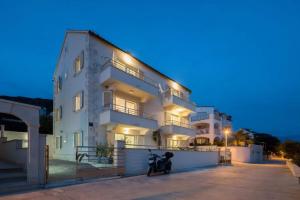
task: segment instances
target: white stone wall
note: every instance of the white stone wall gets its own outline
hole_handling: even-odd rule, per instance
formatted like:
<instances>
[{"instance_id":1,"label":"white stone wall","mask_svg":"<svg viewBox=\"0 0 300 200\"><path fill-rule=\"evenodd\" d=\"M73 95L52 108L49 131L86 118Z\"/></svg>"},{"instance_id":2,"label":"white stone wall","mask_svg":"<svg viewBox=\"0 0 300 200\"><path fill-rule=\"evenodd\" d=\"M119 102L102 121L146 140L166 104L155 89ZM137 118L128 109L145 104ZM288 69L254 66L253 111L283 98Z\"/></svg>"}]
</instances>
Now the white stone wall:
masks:
<instances>
[{"instance_id":1,"label":"white stone wall","mask_svg":"<svg viewBox=\"0 0 300 200\"><path fill-rule=\"evenodd\" d=\"M83 134L83 144L88 146L88 108L87 71L89 62L88 55L89 51L88 40L88 36L85 34L76 34L71 33L66 36L64 44L58 64L57 68L54 75L54 79L56 81L60 75L62 78L62 90L57 94L55 94L55 81L53 85L54 87L54 109L59 108L57 107L62 106L62 119L59 121L55 121L55 114L54 117L54 136L62 136L63 140L62 149L54 149L54 158L73 160L75 153L75 148L73 145L73 134L78 131L81 131ZM78 112L74 112L73 107L73 98L79 91L84 91L84 105L82 110ZM81 72L74 77L74 64L75 58L84 50L84 66Z\"/></svg>"},{"instance_id":2,"label":"white stone wall","mask_svg":"<svg viewBox=\"0 0 300 200\"><path fill-rule=\"evenodd\" d=\"M233 147L227 147L230 149L231 153L231 159L232 161L250 163L259 163L263 161L263 146L259 145L250 145L247 147L241 147L237 146Z\"/></svg>"},{"instance_id":3,"label":"white stone wall","mask_svg":"<svg viewBox=\"0 0 300 200\"><path fill-rule=\"evenodd\" d=\"M174 153L174 157L172 159L172 171L176 172L198 168L212 166L216 166L219 160L218 151L207 152L187 151L171 151ZM147 149L125 149L125 175L135 175L146 174L148 167L148 157L149 153ZM161 150L152 150L152 152L161 155L167 151Z\"/></svg>"},{"instance_id":4,"label":"white stone wall","mask_svg":"<svg viewBox=\"0 0 300 200\"><path fill-rule=\"evenodd\" d=\"M28 168L27 167L27 148L21 148L22 146L22 140L11 140L13 141L9 141L0 143L0 159L2 160L11 162L19 165L24 169Z\"/></svg>"}]
</instances>

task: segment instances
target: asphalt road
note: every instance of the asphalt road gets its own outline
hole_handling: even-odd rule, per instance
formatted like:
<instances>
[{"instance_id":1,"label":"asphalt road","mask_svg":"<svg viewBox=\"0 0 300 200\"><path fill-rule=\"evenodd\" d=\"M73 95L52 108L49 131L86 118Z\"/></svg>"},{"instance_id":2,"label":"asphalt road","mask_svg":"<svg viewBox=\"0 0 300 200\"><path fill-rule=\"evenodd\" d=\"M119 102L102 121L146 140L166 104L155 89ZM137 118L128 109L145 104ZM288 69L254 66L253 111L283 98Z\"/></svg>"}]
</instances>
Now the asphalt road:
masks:
<instances>
[{"instance_id":1,"label":"asphalt road","mask_svg":"<svg viewBox=\"0 0 300 200\"><path fill-rule=\"evenodd\" d=\"M67 200L76 199L90 200L95 199L104 200L115 199L122 200L128 199L143 200L190 199L194 200L198 199L211 200L264 200L268 199L277 200L300 200L300 185L284 165L274 163L272 164L255 165L245 164L239 164L227 167L220 167L203 170L195 170L195 171L150 177L142 176L109 180L45 190L41 190L33 192L2 197L0 199L12 199L16 200L25 199L35 200L40 199L44 200L61 199Z\"/></svg>"}]
</instances>

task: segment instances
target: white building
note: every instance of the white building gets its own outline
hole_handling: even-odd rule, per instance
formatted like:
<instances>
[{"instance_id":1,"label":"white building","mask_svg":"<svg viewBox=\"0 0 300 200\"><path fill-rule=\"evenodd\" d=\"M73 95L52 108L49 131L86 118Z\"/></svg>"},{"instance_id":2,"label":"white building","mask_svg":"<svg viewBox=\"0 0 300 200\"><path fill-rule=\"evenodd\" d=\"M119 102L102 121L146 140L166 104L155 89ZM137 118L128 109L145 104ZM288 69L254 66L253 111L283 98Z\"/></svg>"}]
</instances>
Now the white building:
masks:
<instances>
[{"instance_id":1,"label":"white building","mask_svg":"<svg viewBox=\"0 0 300 200\"><path fill-rule=\"evenodd\" d=\"M180 147L188 145L188 139L195 136L195 131L190 125L190 115L195 109L195 104L188 99L191 91L187 88L126 52L91 31L67 31L64 40L54 75L54 127L55 145L54 158L74 160L75 146L94 146L101 143L114 144L114 140L124 140L128 146L149 145L154 146L158 143L153 138L153 132L159 133L161 137L161 146L170 147Z\"/></svg>"},{"instance_id":2,"label":"white building","mask_svg":"<svg viewBox=\"0 0 300 200\"><path fill-rule=\"evenodd\" d=\"M221 141L224 137L224 129L227 128L232 129L232 121L231 116L220 112L214 107L208 106L210 107L201 106L203 107L197 107L196 109L196 113L191 114L191 122L194 127L196 130L196 135L197 143L200 144L214 144L214 142Z\"/></svg>"}]
</instances>

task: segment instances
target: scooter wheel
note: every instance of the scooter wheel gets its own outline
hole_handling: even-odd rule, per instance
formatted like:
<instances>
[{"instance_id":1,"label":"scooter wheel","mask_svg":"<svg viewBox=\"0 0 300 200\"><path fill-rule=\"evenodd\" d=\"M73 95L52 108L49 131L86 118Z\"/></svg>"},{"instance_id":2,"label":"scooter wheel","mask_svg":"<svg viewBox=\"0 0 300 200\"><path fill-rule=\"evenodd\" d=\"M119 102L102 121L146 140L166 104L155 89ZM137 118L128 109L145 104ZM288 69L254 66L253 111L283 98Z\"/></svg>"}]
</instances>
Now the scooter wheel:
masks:
<instances>
[{"instance_id":1,"label":"scooter wheel","mask_svg":"<svg viewBox=\"0 0 300 200\"><path fill-rule=\"evenodd\" d=\"M147 173L148 178L149 177L152 171L152 167L149 167Z\"/></svg>"}]
</instances>

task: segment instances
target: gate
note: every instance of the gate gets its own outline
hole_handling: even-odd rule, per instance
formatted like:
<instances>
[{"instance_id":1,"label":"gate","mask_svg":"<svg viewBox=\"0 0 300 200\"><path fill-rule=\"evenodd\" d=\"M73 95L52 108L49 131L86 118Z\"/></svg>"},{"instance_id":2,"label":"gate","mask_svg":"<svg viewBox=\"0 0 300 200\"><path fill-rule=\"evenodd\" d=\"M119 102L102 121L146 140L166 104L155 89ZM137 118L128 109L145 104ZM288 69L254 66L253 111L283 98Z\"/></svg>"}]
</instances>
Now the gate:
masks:
<instances>
[{"instance_id":1,"label":"gate","mask_svg":"<svg viewBox=\"0 0 300 200\"><path fill-rule=\"evenodd\" d=\"M49 148L50 147L46 146L45 153L45 169L46 173L45 177L46 183L56 182L68 180L85 180L95 178L114 177L123 175L123 168L118 161L118 156L124 149L110 147L92 146L77 146L75 152L73 156L75 160L49 159Z\"/></svg>"}]
</instances>

